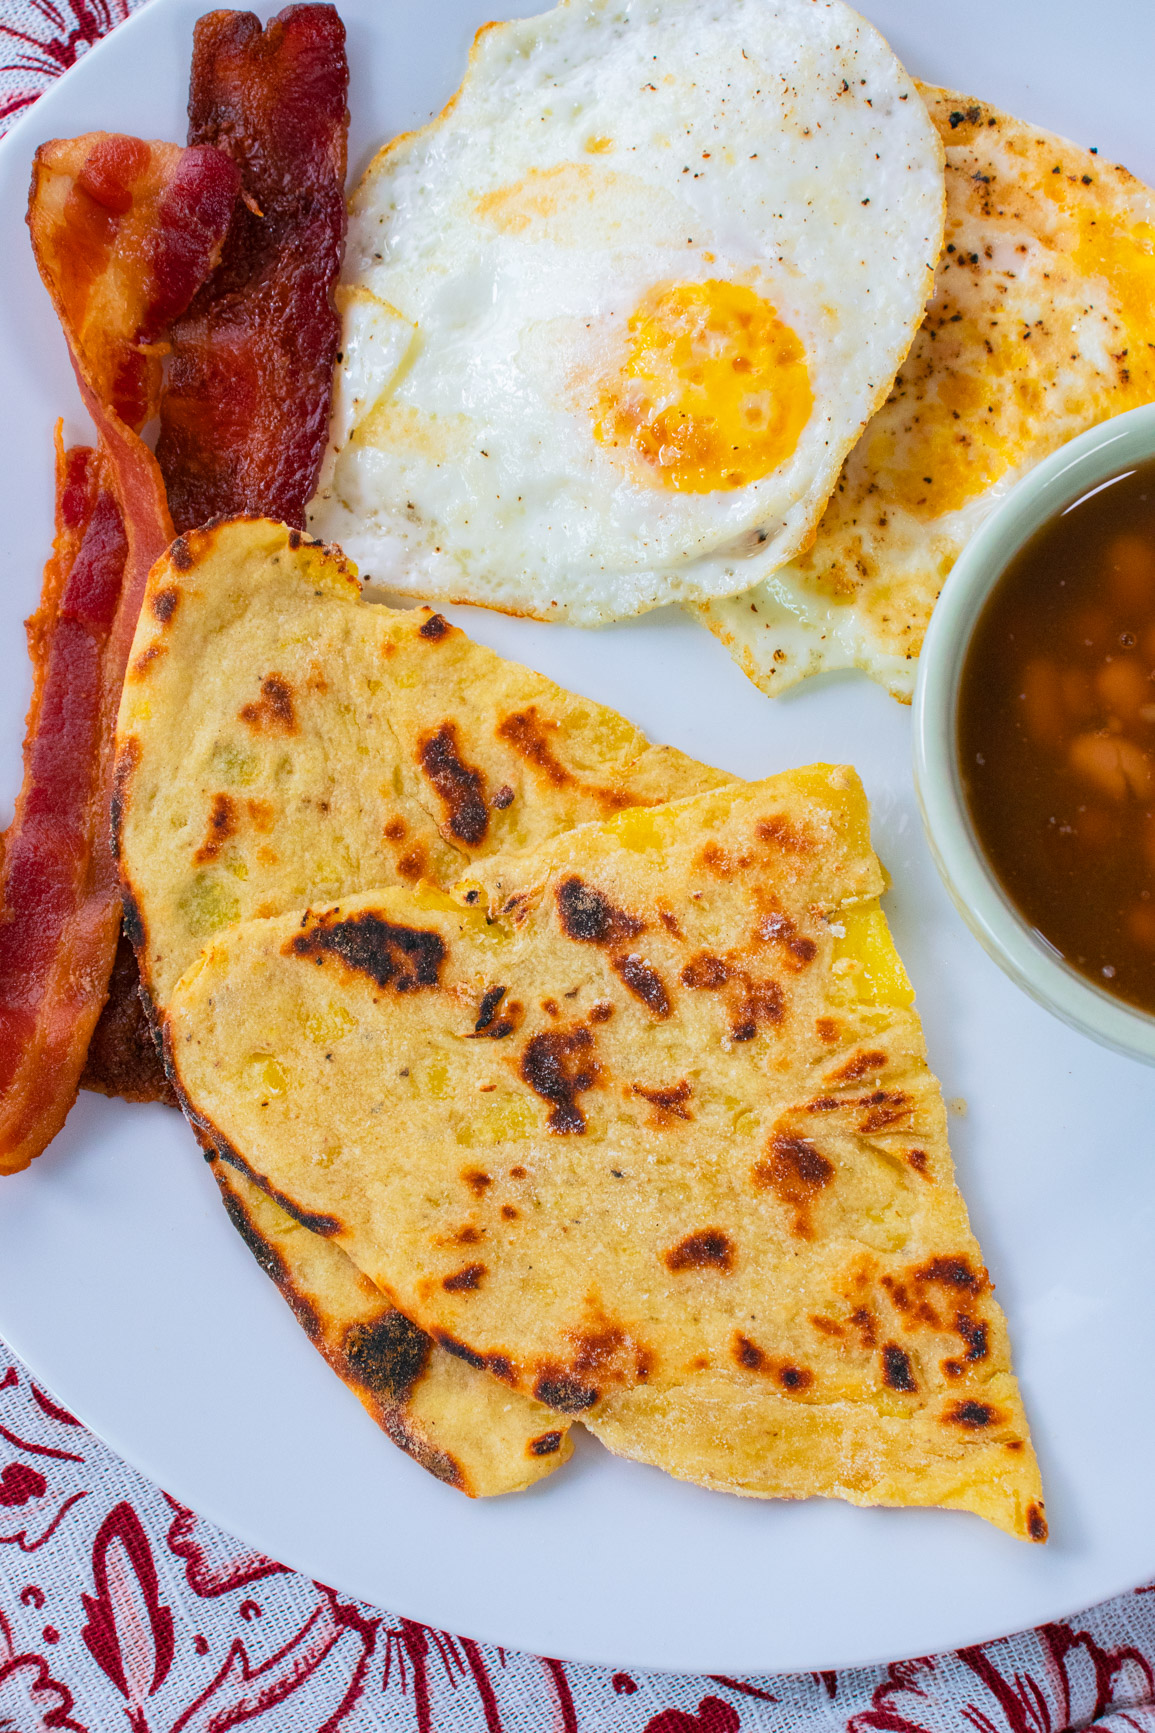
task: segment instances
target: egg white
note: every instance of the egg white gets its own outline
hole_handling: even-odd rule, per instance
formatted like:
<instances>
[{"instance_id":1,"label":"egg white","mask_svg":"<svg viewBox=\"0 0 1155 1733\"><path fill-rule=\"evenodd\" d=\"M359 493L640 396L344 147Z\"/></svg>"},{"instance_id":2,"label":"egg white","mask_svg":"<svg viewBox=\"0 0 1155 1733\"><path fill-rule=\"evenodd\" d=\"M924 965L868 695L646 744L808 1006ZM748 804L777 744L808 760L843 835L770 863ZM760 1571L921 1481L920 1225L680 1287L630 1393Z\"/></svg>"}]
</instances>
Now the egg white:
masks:
<instances>
[{"instance_id":1,"label":"egg white","mask_svg":"<svg viewBox=\"0 0 1155 1733\"><path fill-rule=\"evenodd\" d=\"M922 316L942 238L943 150L916 89L881 36L839 0L571 0L542 17L487 28L476 38L466 81L438 120L380 151L353 198L345 284L346 326L331 449L309 522L315 533L341 543L366 576L399 592L592 625L670 602L732 595L761 581L806 544L860 428L885 397ZM631 313L661 284L742 283L766 300L803 344L814 406L791 454L746 486L691 492L670 489L632 454L598 440L594 403L621 372Z\"/></svg>"}]
</instances>

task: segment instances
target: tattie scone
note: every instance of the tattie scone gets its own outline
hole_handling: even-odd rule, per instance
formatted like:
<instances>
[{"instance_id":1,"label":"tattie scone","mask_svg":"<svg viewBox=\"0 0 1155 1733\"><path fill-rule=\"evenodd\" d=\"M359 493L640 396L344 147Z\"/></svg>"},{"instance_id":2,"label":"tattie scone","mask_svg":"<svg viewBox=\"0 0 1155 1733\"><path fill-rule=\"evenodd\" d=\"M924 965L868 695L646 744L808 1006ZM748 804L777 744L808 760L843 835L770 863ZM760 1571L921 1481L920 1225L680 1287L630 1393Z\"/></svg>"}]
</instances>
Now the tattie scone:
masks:
<instances>
[{"instance_id":1,"label":"tattie scone","mask_svg":"<svg viewBox=\"0 0 1155 1733\"><path fill-rule=\"evenodd\" d=\"M927 314L889 396L847 459L812 546L754 589L704 608L701 615L757 686L774 696L809 674L860 666L906 702L912 696L923 637L937 596L961 549L1018 478L1078 432L1155 398L1155 337L1150 316L1155 284L1155 194L1123 168L959 92L922 87L922 94L946 148L947 239Z\"/></svg>"},{"instance_id":2,"label":"tattie scone","mask_svg":"<svg viewBox=\"0 0 1155 1733\"><path fill-rule=\"evenodd\" d=\"M236 519L180 537L151 573L118 721L116 830L122 876L133 910L144 985L159 1004L205 941L231 922L378 885L454 882L470 859L532 845L560 831L634 805L649 805L731 780L671 748L654 746L626 719L477 644L428 609L399 610L363 602L355 570L339 553L269 519Z\"/></svg>"},{"instance_id":3,"label":"tattie scone","mask_svg":"<svg viewBox=\"0 0 1155 1733\"><path fill-rule=\"evenodd\" d=\"M337 553L267 519L241 519L185 535L153 570L137 633L119 718L116 829L127 911L146 991L158 1011L199 949L227 923L374 886L424 881L450 886L473 858L537 842L576 823L723 783L724 775L649 742L626 719L478 646L429 609L398 611L363 603L354 571ZM409 1335L381 1295L372 1296L345 1254L214 1163L232 1218L323 1354L395 1441L442 1478L476 1495L509 1491L546 1474L569 1454L565 1423L532 1399L515 1398L414 1330ZM323 1043L330 1029L323 1019L312 1027Z\"/></svg>"},{"instance_id":4,"label":"tattie scone","mask_svg":"<svg viewBox=\"0 0 1155 1733\"><path fill-rule=\"evenodd\" d=\"M165 1045L189 1113L206 1144L349 1257L422 1329L493 1384L584 1422L614 1450L710 1487L757 1496L835 1495L860 1504L936 1505L973 1510L1022 1538L1046 1538L1040 1485L1000 1312L952 1175L940 1089L928 1066L912 993L878 905L884 877L870 845L867 803L854 771L822 765L581 826L526 853L478 862L453 891L391 888L232 928L208 947L168 999Z\"/></svg>"}]
</instances>

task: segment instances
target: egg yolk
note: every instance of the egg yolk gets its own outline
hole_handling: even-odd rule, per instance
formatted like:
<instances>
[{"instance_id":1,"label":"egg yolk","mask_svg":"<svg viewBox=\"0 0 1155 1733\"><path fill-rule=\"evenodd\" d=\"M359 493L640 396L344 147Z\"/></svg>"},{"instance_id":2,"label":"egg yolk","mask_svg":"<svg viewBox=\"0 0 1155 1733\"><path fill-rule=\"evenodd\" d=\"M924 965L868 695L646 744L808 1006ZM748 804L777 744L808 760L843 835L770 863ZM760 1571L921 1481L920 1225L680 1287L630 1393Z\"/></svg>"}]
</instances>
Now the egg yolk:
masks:
<instances>
[{"instance_id":1,"label":"egg yolk","mask_svg":"<svg viewBox=\"0 0 1155 1733\"><path fill-rule=\"evenodd\" d=\"M747 286L720 280L659 286L645 296L628 321L627 356L617 378L605 387L593 411L595 438L607 447L627 447L647 466L657 486L696 493L739 489L765 476L791 457L814 405L804 349L795 332L780 320L772 305Z\"/></svg>"}]
</instances>

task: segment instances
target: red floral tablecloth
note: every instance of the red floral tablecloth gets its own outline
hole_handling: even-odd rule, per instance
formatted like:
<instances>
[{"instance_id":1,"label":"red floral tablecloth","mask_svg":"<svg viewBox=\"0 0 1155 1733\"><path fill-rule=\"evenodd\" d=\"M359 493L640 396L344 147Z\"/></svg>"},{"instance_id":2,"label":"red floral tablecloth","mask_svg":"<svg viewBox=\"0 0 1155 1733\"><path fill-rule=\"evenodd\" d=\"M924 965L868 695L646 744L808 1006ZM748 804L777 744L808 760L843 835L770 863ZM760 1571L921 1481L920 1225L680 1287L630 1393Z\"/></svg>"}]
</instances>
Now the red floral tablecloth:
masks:
<instances>
[{"instance_id":1,"label":"red floral tablecloth","mask_svg":"<svg viewBox=\"0 0 1155 1733\"><path fill-rule=\"evenodd\" d=\"M1155 1584L1073 1619L948 1655L847 1672L742 1679L615 1672L488 1648L343 1597L248 1549L154 1487L84 1430L0 1343L0 1733L106 1733L223 1733L242 1726L256 1733L706 1733L1057 1733L1092 1726L1104 1733L1155 1733ZM13 118L141 0L0 0L0 130Z\"/></svg>"}]
</instances>

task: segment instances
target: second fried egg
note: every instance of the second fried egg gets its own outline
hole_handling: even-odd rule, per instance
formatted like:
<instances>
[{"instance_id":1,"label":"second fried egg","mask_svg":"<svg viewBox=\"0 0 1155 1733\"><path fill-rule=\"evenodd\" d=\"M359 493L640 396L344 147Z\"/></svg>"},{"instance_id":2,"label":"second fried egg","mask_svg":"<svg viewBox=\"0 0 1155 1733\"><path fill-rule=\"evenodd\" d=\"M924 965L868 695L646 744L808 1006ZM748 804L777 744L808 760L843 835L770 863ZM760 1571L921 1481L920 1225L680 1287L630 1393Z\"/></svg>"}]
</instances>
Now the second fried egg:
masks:
<instances>
[{"instance_id":1,"label":"second fried egg","mask_svg":"<svg viewBox=\"0 0 1155 1733\"><path fill-rule=\"evenodd\" d=\"M968 540L1023 475L1067 441L1109 417L1155 400L1155 191L1093 153L957 92L928 88L922 92L947 149L947 234L933 302L887 401L850 454L812 545L751 592L704 606L701 616L759 688L774 696L811 674L861 667L906 703L912 699L922 641L943 583Z\"/></svg>"},{"instance_id":2,"label":"second fried egg","mask_svg":"<svg viewBox=\"0 0 1155 1733\"><path fill-rule=\"evenodd\" d=\"M354 197L344 296L345 328L332 446L310 525L344 546L366 575L401 592L589 625L678 600L704 600L748 589L806 545L853 440L886 394L921 319L942 237L942 148L915 88L881 37L839 0L596 0L480 32L463 89L434 123L379 152Z\"/></svg>"}]
</instances>

